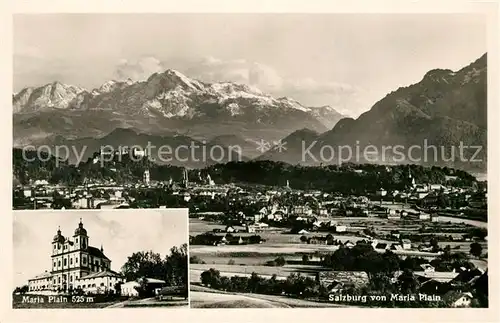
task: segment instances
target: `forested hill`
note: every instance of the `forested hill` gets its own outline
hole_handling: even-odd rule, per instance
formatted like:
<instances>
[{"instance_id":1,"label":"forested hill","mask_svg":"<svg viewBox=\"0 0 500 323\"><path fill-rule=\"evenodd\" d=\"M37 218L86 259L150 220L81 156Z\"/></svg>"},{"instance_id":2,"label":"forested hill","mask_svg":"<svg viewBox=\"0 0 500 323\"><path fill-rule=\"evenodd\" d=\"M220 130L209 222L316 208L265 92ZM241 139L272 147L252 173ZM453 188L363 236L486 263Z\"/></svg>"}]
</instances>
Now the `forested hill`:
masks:
<instances>
[{"instance_id":1,"label":"forested hill","mask_svg":"<svg viewBox=\"0 0 500 323\"><path fill-rule=\"evenodd\" d=\"M293 189L315 189L330 192L357 193L373 191L381 187L388 189L400 190L410 184L409 175L416 179L416 183L436 183L445 184L451 181L458 186L471 186L476 181L475 177L464 171L443 167L425 167L417 165L406 165L388 166L369 164L351 164L322 166L302 166L270 161L251 161L247 162L232 162L214 165L201 169L189 171L190 182L195 182L209 173L216 184L233 183L243 183L273 186L285 186L287 179ZM25 159L20 149L13 149L13 163L14 179L21 184L27 184L31 181L38 180L46 180L53 184L78 185L84 182L103 181L113 181L118 184L135 183L142 180L144 170L149 169L151 176L151 180L167 181L171 178L178 183L182 178L183 168L169 165L159 165L147 160L133 161L126 154L120 160L116 159L101 165L101 161L94 163L91 157L77 167L61 161L57 162L55 158L47 155L41 155L43 161L36 157L35 152L28 152Z\"/></svg>"}]
</instances>

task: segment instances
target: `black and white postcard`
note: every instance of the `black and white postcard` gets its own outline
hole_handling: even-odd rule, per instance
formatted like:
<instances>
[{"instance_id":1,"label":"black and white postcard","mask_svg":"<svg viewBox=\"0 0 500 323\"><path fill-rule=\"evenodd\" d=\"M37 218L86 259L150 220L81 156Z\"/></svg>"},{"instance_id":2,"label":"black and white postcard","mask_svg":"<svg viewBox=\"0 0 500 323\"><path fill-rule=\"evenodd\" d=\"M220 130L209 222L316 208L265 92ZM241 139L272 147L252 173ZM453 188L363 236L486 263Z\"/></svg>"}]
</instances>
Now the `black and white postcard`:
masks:
<instances>
[{"instance_id":1,"label":"black and white postcard","mask_svg":"<svg viewBox=\"0 0 500 323\"><path fill-rule=\"evenodd\" d=\"M204 308L322 308L326 310L384 308L491 308L489 252L492 246L491 189L488 142L491 102L491 71L495 71L495 49L491 45L491 17L478 6L474 13L421 12L379 13L333 12L295 13L91 13L17 14L13 16L12 171L12 207L14 214L14 272L13 303L14 308L177 307Z\"/></svg>"},{"instance_id":2,"label":"black and white postcard","mask_svg":"<svg viewBox=\"0 0 500 323\"><path fill-rule=\"evenodd\" d=\"M164 209L166 210L80 211L71 212L59 211L47 211L34 213L29 211L18 211L14 213L13 242L14 270L13 308L55 308L66 309L79 308L188 307L188 285L187 210L179 209Z\"/></svg>"}]
</instances>

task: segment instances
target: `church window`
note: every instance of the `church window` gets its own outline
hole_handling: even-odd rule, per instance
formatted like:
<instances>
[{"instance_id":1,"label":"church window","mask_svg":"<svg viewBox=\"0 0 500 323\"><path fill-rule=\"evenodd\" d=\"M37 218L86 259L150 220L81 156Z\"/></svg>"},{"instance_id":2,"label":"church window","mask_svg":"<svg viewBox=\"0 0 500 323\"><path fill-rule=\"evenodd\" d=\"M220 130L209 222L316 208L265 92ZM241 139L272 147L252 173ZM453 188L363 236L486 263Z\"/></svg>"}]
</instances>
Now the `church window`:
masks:
<instances>
[{"instance_id":1,"label":"church window","mask_svg":"<svg viewBox=\"0 0 500 323\"><path fill-rule=\"evenodd\" d=\"M55 246L54 244L54 250L58 249L57 248L56 244Z\"/></svg>"},{"instance_id":2,"label":"church window","mask_svg":"<svg viewBox=\"0 0 500 323\"><path fill-rule=\"evenodd\" d=\"M76 257L75 260L76 263L78 263L78 257Z\"/></svg>"},{"instance_id":3,"label":"church window","mask_svg":"<svg viewBox=\"0 0 500 323\"><path fill-rule=\"evenodd\" d=\"M77 239L76 237L75 242L78 243L78 238Z\"/></svg>"},{"instance_id":4,"label":"church window","mask_svg":"<svg viewBox=\"0 0 500 323\"><path fill-rule=\"evenodd\" d=\"M58 277L58 283L61 283L61 277Z\"/></svg>"},{"instance_id":5,"label":"church window","mask_svg":"<svg viewBox=\"0 0 500 323\"><path fill-rule=\"evenodd\" d=\"M68 259L64 258L64 266L68 265L67 264L67 260Z\"/></svg>"},{"instance_id":6,"label":"church window","mask_svg":"<svg viewBox=\"0 0 500 323\"><path fill-rule=\"evenodd\" d=\"M72 283L73 280L73 276L70 276L70 280Z\"/></svg>"},{"instance_id":7,"label":"church window","mask_svg":"<svg viewBox=\"0 0 500 323\"><path fill-rule=\"evenodd\" d=\"M58 267L62 266L61 265L61 261L59 259L58 263Z\"/></svg>"},{"instance_id":8,"label":"church window","mask_svg":"<svg viewBox=\"0 0 500 323\"><path fill-rule=\"evenodd\" d=\"M59 244L57 244L58 250L62 249L61 248L61 245Z\"/></svg>"},{"instance_id":9,"label":"church window","mask_svg":"<svg viewBox=\"0 0 500 323\"><path fill-rule=\"evenodd\" d=\"M73 258L70 258L70 263L72 266L73 262Z\"/></svg>"}]
</instances>

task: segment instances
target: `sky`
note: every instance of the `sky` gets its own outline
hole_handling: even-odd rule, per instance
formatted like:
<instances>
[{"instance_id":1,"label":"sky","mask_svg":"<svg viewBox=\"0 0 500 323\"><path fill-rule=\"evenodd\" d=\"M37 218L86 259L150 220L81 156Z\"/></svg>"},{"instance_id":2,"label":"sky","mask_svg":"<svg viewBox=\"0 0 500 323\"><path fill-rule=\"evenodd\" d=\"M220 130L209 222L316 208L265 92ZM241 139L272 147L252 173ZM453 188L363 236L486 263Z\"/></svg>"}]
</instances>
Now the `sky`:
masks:
<instances>
[{"instance_id":1,"label":"sky","mask_svg":"<svg viewBox=\"0 0 500 323\"><path fill-rule=\"evenodd\" d=\"M253 85L275 96L289 96L308 106L330 105L346 115L356 116L365 111L391 91L420 81L426 72L435 68L459 69L471 63L487 51L486 18L476 14L194 14L43 14L14 16L14 92L28 86L38 86L56 81L92 89L111 79L122 80L129 78L135 81L147 79L151 73L174 69L194 78L209 82L232 81Z\"/></svg>"},{"instance_id":2,"label":"sky","mask_svg":"<svg viewBox=\"0 0 500 323\"><path fill-rule=\"evenodd\" d=\"M33 277L51 269L52 240L59 226L63 235L72 237L81 217L89 238L89 245L98 248L103 247L104 253L111 261L111 270L120 271L122 266L134 252L151 250L160 254L164 258L169 252L171 247L188 243L188 210L178 209L150 210L61 211L18 211L14 212L13 237L14 271L13 287L20 286L27 284L27 280Z\"/></svg>"}]
</instances>

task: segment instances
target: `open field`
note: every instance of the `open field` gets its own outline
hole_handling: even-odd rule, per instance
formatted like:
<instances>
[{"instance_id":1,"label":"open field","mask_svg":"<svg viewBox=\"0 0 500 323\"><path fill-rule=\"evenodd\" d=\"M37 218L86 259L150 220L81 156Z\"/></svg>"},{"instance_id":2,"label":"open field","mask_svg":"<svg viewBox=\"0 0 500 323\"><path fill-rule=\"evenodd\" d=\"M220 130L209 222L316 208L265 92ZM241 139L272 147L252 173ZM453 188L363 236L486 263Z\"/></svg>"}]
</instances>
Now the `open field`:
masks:
<instances>
[{"instance_id":1,"label":"open field","mask_svg":"<svg viewBox=\"0 0 500 323\"><path fill-rule=\"evenodd\" d=\"M254 245L238 245L216 246L190 246L190 256L196 255L203 259L203 256L207 254L212 256L225 257L226 259L233 258L240 258L237 254L250 254L255 257L265 257L270 255L279 256L279 255L286 256L292 255L296 258L298 254L322 252L333 252L339 248L338 246L328 245L306 244L299 245L269 244L258 244ZM394 250L393 252L402 256L417 256L429 258L434 258L439 255L435 253L423 252L416 250ZM375 250L381 252L385 252L385 250ZM241 265L241 260L239 262Z\"/></svg>"},{"instance_id":2,"label":"open field","mask_svg":"<svg viewBox=\"0 0 500 323\"><path fill-rule=\"evenodd\" d=\"M281 267L261 266L257 266L247 265L243 266L235 265L229 265L197 264L190 264L190 282L199 282L201 273L212 268L220 271L222 276L232 277L233 276L243 276L250 277L253 272L264 278L270 278L275 274L280 279L284 279L293 273L300 273L305 276L309 276L314 278L318 271L329 270L320 266L312 265L286 265Z\"/></svg>"},{"instance_id":3,"label":"open field","mask_svg":"<svg viewBox=\"0 0 500 323\"><path fill-rule=\"evenodd\" d=\"M262 300L256 298L233 294L226 294L203 292L195 292L191 291L191 307L194 308L275 308L290 307L283 304L275 303L270 301Z\"/></svg>"},{"instance_id":4,"label":"open field","mask_svg":"<svg viewBox=\"0 0 500 323\"><path fill-rule=\"evenodd\" d=\"M190 296L191 308L309 308L342 307L341 305L326 303L321 303L281 296L244 293L233 293L220 291L196 285L191 285Z\"/></svg>"},{"instance_id":5,"label":"open field","mask_svg":"<svg viewBox=\"0 0 500 323\"><path fill-rule=\"evenodd\" d=\"M300 241L301 234L286 234L286 229L266 228L256 234L267 240L261 244L212 246L208 245L190 245L190 255L199 257L205 264L190 264L190 282L198 284L202 272L211 268L218 269L223 276L244 276L248 277L254 272L263 277L269 278L275 275L280 279L285 279L292 273L300 273L306 276L314 277L318 271L327 270L318 264L312 265L301 265L301 261L304 254L315 255L334 253L339 247L334 245L308 244ZM328 218L351 228L351 232L343 233L332 233L335 239L343 242L350 241L354 243L367 238L358 233L367 228L381 235L389 235L393 229L401 233L418 234L421 229L432 230L432 235L443 235L461 238L464 233L460 231L471 227L460 222L435 222L415 220L391 220L375 217L333 217ZM216 224L194 218L190 218L191 235L201 234L214 229L226 229L223 225ZM431 260L439 256L439 253L423 252L416 249L409 250L393 250L393 252L403 258L409 256L425 258ZM442 247L450 245L452 252L463 252L470 256L470 241L444 241L437 243ZM274 260L279 256L283 256L286 261L293 262L281 267L265 266L267 262ZM487 260L472 258L471 261L479 268L483 269L487 268ZM313 232L305 235L306 237L315 236L327 236L327 232ZM398 240L375 239L381 243L392 244ZM483 248L483 253L487 253L487 242L480 242ZM254 235L247 233L233 233L239 236ZM376 251L383 253L384 249L376 249ZM414 242L413 247L417 246L420 242ZM244 230L244 227L236 227L236 229ZM318 256L314 260L319 261ZM221 235L226 233L217 233Z\"/></svg>"},{"instance_id":6,"label":"open field","mask_svg":"<svg viewBox=\"0 0 500 323\"><path fill-rule=\"evenodd\" d=\"M189 307L189 302L183 298L175 298L175 297L171 300L166 300L160 301L153 298L149 298L137 300L121 302L108 307L109 308L125 308L146 307L170 307L168 308L176 307L174 308L183 307Z\"/></svg>"}]
</instances>

